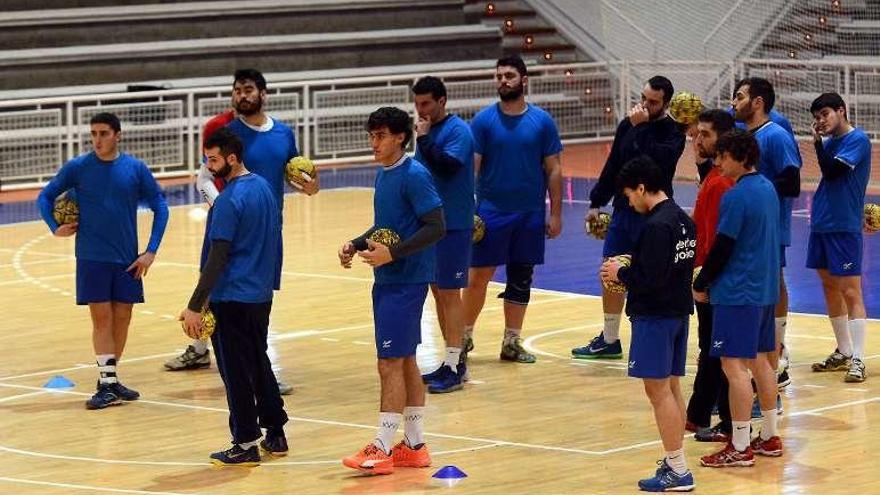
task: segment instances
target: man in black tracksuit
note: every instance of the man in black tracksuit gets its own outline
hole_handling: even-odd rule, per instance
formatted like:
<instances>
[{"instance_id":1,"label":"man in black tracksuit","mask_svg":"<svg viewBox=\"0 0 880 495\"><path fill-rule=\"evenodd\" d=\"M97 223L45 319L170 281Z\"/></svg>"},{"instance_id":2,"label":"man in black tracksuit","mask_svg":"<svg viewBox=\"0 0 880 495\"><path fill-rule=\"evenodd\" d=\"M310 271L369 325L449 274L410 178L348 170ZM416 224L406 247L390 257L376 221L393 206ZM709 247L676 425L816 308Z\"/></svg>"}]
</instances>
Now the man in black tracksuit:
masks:
<instances>
[{"instance_id":1,"label":"man in black tracksuit","mask_svg":"<svg viewBox=\"0 0 880 495\"><path fill-rule=\"evenodd\" d=\"M645 217L644 227L636 242L630 266L622 266L615 257L603 263L600 275L605 282L613 281L622 282L628 289L626 311L632 322L632 338L629 355L628 376L642 378L646 393L651 402L666 455L654 477L639 481L639 488L648 491L686 491L694 488L693 477L686 464L682 445L686 410L678 379L685 374L689 315L693 313L693 301L690 289L696 249L696 235L694 221L663 191L664 173L650 158L641 157L628 162L617 177L618 189L625 195L634 210Z\"/></svg>"},{"instance_id":2,"label":"man in black tracksuit","mask_svg":"<svg viewBox=\"0 0 880 495\"><path fill-rule=\"evenodd\" d=\"M618 125L610 153L598 180L589 194L590 205L587 215L588 222L598 218L599 208L604 206L613 198L613 212L603 247L603 258L631 253L645 221L644 217L633 210L616 187L616 181L624 164L638 157L645 156L653 160L662 172L661 190L669 197L673 196L672 184L677 163L685 147L685 136L680 125L667 114L668 106L674 91L672 83L664 76L654 76L648 80L642 90L642 99ZM622 359L622 348L619 339L619 328L624 299L624 295L604 290L602 296L604 323L602 332L586 345L572 349L572 357L579 359Z\"/></svg>"}]
</instances>

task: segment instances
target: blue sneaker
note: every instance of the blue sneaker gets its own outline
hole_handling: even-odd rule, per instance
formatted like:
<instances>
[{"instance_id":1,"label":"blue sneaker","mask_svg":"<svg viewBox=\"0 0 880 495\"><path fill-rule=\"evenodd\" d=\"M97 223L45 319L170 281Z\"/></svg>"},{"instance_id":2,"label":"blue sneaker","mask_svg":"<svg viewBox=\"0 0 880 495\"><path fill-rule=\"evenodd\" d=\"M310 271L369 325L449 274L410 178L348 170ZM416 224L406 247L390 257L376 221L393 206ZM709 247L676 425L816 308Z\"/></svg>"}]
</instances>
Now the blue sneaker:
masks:
<instances>
[{"instance_id":1,"label":"blue sneaker","mask_svg":"<svg viewBox=\"0 0 880 495\"><path fill-rule=\"evenodd\" d=\"M436 381L443 376L443 370L447 367L445 363L441 361L441 365L435 370L429 373L422 375L422 379L423 383L428 384L431 382Z\"/></svg>"},{"instance_id":2,"label":"blue sneaker","mask_svg":"<svg viewBox=\"0 0 880 495\"><path fill-rule=\"evenodd\" d=\"M694 490L695 485L692 473L689 471L682 475L676 474L668 465L665 460L658 461L659 466L655 473L655 477L639 480L638 485L639 489L643 491L654 492L660 492L675 491L684 492Z\"/></svg>"},{"instance_id":3,"label":"blue sneaker","mask_svg":"<svg viewBox=\"0 0 880 495\"><path fill-rule=\"evenodd\" d=\"M763 416L761 411L761 407L757 395L754 399L751 415L752 419L762 418ZM776 403L776 407L777 415L782 415L784 411L783 405L781 399L781 395L777 393Z\"/></svg>"},{"instance_id":4,"label":"blue sneaker","mask_svg":"<svg viewBox=\"0 0 880 495\"><path fill-rule=\"evenodd\" d=\"M271 457L279 457L286 456L289 449L285 434L281 428L276 429L272 428L267 429L265 439L262 440L259 445L261 451Z\"/></svg>"},{"instance_id":5,"label":"blue sneaker","mask_svg":"<svg viewBox=\"0 0 880 495\"><path fill-rule=\"evenodd\" d=\"M116 383L111 384L111 389L121 400L126 401L137 401L140 397L140 393L123 385L122 383L117 381ZM98 387L100 386L100 382L98 382Z\"/></svg>"},{"instance_id":6,"label":"blue sneaker","mask_svg":"<svg viewBox=\"0 0 880 495\"><path fill-rule=\"evenodd\" d=\"M574 348L571 351L572 357L576 359L623 359L621 343L619 339L613 343L607 344L604 339L604 336L601 332L598 336L591 340L589 344L585 346Z\"/></svg>"},{"instance_id":7,"label":"blue sneaker","mask_svg":"<svg viewBox=\"0 0 880 495\"><path fill-rule=\"evenodd\" d=\"M254 446L246 450L242 448L237 444L234 444L232 448L224 451L215 452L210 455L211 461L213 464L221 466L258 466L261 460L258 448Z\"/></svg>"},{"instance_id":8,"label":"blue sneaker","mask_svg":"<svg viewBox=\"0 0 880 495\"><path fill-rule=\"evenodd\" d=\"M120 405L123 401L115 392L112 384L99 384L96 392L86 403L86 408L90 410L102 409L111 406Z\"/></svg>"},{"instance_id":9,"label":"blue sneaker","mask_svg":"<svg viewBox=\"0 0 880 495\"><path fill-rule=\"evenodd\" d=\"M438 371L440 371L439 375L433 380L428 382L427 386L428 392L434 394L454 392L463 388L462 374L459 373L452 370L450 366L444 364ZM457 368L462 369L461 364Z\"/></svg>"}]
</instances>

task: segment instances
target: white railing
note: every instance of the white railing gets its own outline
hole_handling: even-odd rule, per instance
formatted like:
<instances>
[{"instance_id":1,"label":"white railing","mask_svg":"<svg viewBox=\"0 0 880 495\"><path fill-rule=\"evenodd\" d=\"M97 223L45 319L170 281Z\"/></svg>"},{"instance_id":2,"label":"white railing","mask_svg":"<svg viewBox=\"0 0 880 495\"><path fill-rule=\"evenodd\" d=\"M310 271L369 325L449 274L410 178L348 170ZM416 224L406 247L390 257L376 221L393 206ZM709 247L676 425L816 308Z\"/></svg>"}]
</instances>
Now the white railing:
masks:
<instances>
[{"instance_id":1,"label":"white railing","mask_svg":"<svg viewBox=\"0 0 880 495\"><path fill-rule=\"evenodd\" d=\"M638 97L644 81L658 73L671 78L676 89L696 92L708 106L726 107L736 78L751 75L765 76L776 85L778 107L791 120L797 134L809 135L809 102L823 91L839 91L849 104L850 117L874 139L880 138L880 63L857 62L847 63L747 59L736 62L684 61L637 61L549 65L530 68L529 100L552 113L566 143L611 139L619 119ZM194 174L198 161L201 126L210 117L226 108L230 98L228 85L186 89L0 101L0 178L5 189L36 187L52 177L61 163L89 149L88 120L94 113L105 110L117 113L123 122L123 149L143 158L159 177ZM369 113L379 106L394 105L413 111L411 85L424 74L406 74L272 83L267 106L268 113L296 128L299 150L322 164L368 160L371 156L363 125ZM497 99L492 77L494 69L449 71L435 74L445 80L449 94L449 109L467 119Z\"/></svg>"}]
</instances>

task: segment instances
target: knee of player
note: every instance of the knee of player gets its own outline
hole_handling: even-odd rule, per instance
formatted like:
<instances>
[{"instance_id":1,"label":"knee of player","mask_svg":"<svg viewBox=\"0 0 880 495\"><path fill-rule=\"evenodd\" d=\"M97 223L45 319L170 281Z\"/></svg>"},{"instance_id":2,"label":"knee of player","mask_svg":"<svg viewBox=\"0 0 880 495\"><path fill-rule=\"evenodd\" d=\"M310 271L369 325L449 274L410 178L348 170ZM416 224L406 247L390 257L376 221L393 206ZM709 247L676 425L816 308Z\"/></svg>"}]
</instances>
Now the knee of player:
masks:
<instances>
[{"instance_id":1,"label":"knee of player","mask_svg":"<svg viewBox=\"0 0 880 495\"><path fill-rule=\"evenodd\" d=\"M532 282L533 266L527 264L511 263L506 266L507 283L504 292L498 297L503 297L504 300L515 304L526 305L529 301Z\"/></svg>"}]
</instances>

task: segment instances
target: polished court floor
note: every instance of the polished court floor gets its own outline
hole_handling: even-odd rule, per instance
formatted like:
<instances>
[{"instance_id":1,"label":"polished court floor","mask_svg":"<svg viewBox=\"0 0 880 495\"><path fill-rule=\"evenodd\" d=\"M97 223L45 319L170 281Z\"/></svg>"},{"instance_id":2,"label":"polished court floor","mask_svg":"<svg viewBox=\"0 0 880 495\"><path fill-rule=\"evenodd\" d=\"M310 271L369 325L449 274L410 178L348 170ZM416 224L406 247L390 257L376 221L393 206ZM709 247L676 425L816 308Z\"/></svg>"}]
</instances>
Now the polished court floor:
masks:
<instances>
[{"instance_id":1,"label":"polished court floor","mask_svg":"<svg viewBox=\"0 0 880 495\"><path fill-rule=\"evenodd\" d=\"M625 377L625 362L574 362L567 357L570 348L584 343L600 330L602 318L595 277L601 244L582 235L583 200L590 181L567 180L564 237L548 243L548 263L539 270L524 333L529 347L540 356L534 366L498 362L502 323L498 284L493 287L477 329L471 381L463 392L429 397L427 427L434 469L402 469L390 477L365 478L347 470L338 462L373 437L378 392L369 293L372 273L363 265L344 272L334 258L338 244L363 230L371 220L371 169L322 173L323 190L316 198L288 195L285 207L285 273L273 310L271 348L278 375L295 386L295 393L284 401L293 421L286 427L292 453L256 468L213 468L206 455L227 445L226 402L215 368L183 373L162 372L162 363L187 345L175 318L186 302L197 277L197 263L205 215L190 187L168 188L173 215L157 261L146 280L146 303L136 307L128 345L118 373L126 384L141 391L143 400L103 411L86 411L82 403L93 391L95 377L87 309L73 305L74 278L73 241L53 238L36 218L32 203L0 203L0 297L3 301L0 372L0 490L4 493L353 493L435 493L446 490L430 480L435 468L453 463L470 476L452 491L464 493L635 493L635 481L650 474L661 453L650 407L639 382ZM700 493L832 493L842 488L870 493L880 478L880 462L871 450L880 439L876 424L880 416L880 387L873 374L880 356L877 320L868 323L868 382L844 385L841 374L812 374L808 364L827 355L834 345L815 274L802 268L808 210L805 196L796 208L796 242L789 252L788 283L793 296L789 343L794 357L793 384L784 392L785 412L781 423L787 451L781 459L760 458L755 469L715 470L697 467L699 457L719 447L686 440L686 451ZM420 364L426 370L436 366L443 346L430 300L424 316ZM880 316L876 256L880 235L865 240L865 285L869 316ZM75 382L73 389L53 391L42 385L59 374ZM693 204L693 186L680 183L676 195L683 206ZM148 234L150 214L140 216L142 241ZM696 362L695 330L690 344L690 363ZM624 322L623 343L629 343L629 325Z\"/></svg>"}]
</instances>

